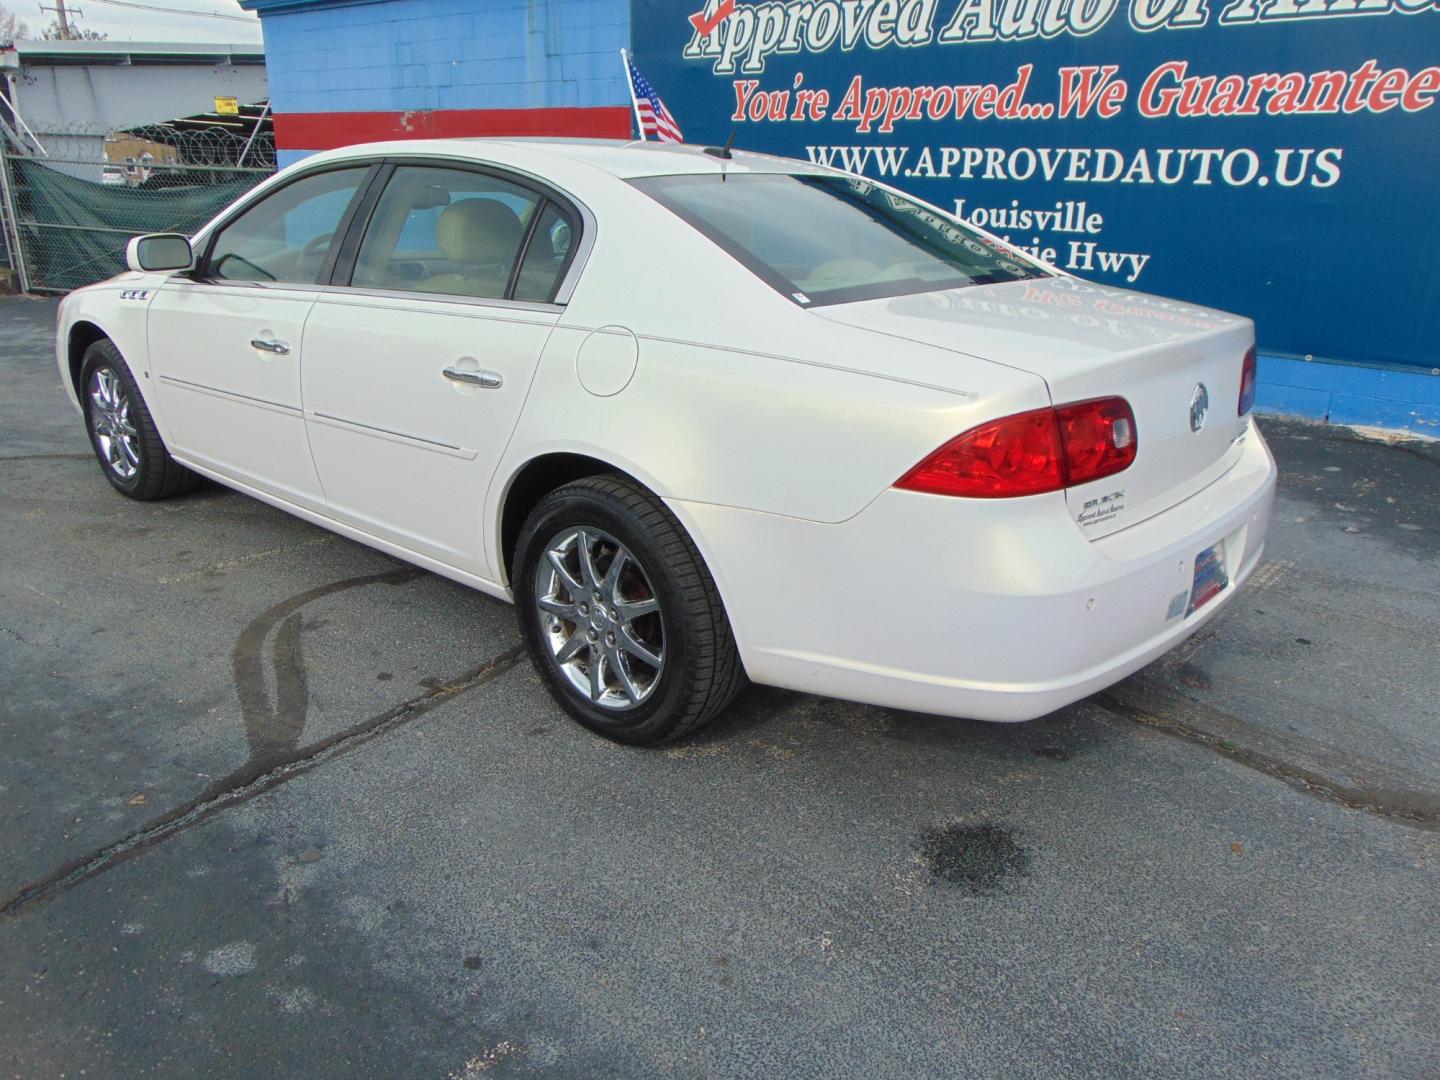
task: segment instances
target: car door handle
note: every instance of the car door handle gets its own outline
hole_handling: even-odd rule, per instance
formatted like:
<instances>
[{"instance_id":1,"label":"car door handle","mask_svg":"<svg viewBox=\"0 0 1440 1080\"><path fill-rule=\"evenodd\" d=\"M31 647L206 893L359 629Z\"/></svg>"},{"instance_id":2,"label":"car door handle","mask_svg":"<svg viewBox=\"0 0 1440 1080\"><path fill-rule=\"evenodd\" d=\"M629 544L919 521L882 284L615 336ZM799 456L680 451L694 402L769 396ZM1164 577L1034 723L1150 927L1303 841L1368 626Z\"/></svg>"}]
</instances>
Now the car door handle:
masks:
<instances>
[{"instance_id":1,"label":"car door handle","mask_svg":"<svg viewBox=\"0 0 1440 1080\"><path fill-rule=\"evenodd\" d=\"M250 340L250 345L255 349L279 355L287 355L290 351L290 346L285 341L257 339Z\"/></svg>"},{"instance_id":2,"label":"car door handle","mask_svg":"<svg viewBox=\"0 0 1440 1080\"><path fill-rule=\"evenodd\" d=\"M500 388L503 384L502 376L494 371L462 369L452 366L443 369L442 374L449 380L488 389Z\"/></svg>"}]
</instances>

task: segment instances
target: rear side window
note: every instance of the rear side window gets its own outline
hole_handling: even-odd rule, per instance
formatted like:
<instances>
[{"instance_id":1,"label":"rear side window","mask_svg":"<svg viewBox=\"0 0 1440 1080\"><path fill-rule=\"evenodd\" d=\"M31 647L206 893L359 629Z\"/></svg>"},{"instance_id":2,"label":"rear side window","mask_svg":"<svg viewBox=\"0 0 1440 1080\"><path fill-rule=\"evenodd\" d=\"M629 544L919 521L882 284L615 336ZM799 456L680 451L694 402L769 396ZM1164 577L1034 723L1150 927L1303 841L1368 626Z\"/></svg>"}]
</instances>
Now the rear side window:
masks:
<instances>
[{"instance_id":1,"label":"rear side window","mask_svg":"<svg viewBox=\"0 0 1440 1080\"><path fill-rule=\"evenodd\" d=\"M1047 271L977 233L919 203L860 178L777 174L707 174L642 178L630 182L689 223L771 285L800 304L814 306L1047 276Z\"/></svg>"},{"instance_id":2,"label":"rear side window","mask_svg":"<svg viewBox=\"0 0 1440 1080\"><path fill-rule=\"evenodd\" d=\"M556 226L569 220L540 193L498 177L474 171L436 166L400 166L395 170L375 208L358 251L351 282L352 286L495 299L509 298L513 281L516 299L550 300L555 284L555 253Z\"/></svg>"},{"instance_id":3,"label":"rear side window","mask_svg":"<svg viewBox=\"0 0 1440 1080\"><path fill-rule=\"evenodd\" d=\"M548 302L553 299L568 263L574 240L574 227L568 214L554 203L547 203L540 216L524 257L516 284L514 299L523 301Z\"/></svg>"}]
</instances>

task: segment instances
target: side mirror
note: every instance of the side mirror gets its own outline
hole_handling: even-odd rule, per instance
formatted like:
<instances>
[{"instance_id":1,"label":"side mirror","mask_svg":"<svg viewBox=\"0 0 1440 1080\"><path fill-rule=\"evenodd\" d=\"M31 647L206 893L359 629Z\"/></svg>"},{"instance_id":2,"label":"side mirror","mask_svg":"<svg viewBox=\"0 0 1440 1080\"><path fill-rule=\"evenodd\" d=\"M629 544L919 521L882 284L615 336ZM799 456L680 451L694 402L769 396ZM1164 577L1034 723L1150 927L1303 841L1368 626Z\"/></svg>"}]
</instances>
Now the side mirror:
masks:
<instances>
[{"instance_id":1,"label":"side mirror","mask_svg":"<svg viewBox=\"0 0 1440 1080\"><path fill-rule=\"evenodd\" d=\"M126 265L131 270L148 272L189 270L194 264L194 257L188 238L179 234L160 233L131 238L126 247Z\"/></svg>"}]
</instances>

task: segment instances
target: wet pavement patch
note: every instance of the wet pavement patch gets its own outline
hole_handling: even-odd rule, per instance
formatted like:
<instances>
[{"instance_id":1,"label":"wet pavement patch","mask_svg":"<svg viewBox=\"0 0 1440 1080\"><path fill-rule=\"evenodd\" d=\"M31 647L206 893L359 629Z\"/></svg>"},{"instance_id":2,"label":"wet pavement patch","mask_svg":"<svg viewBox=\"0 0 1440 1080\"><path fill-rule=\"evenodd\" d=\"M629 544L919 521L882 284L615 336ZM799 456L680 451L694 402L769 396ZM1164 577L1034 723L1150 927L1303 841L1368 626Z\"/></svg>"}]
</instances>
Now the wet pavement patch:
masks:
<instances>
[{"instance_id":1,"label":"wet pavement patch","mask_svg":"<svg viewBox=\"0 0 1440 1080\"><path fill-rule=\"evenodd\" d=\"M976 824L953 823L935 827L922 834L918 844L919 857L937 882L964 887L977 894L988 894L998 891L1009 879L1028 875L1031 858L1029 850L1017 843L1010 831L995 823Z\"/></svg>"},{"instance_id":2,"label":"wet pavement patch","mask_svg":"<svg viewBox=\"0 0 1440 1080\"><path fill-rule=\"evenodd\" d=\"M1210 674L1192 663L1185 662L1178 666L1176 673L1180 681L1185 685L1193 689L1210 689L1214 683Z\"/></svg>"}]
</instances>

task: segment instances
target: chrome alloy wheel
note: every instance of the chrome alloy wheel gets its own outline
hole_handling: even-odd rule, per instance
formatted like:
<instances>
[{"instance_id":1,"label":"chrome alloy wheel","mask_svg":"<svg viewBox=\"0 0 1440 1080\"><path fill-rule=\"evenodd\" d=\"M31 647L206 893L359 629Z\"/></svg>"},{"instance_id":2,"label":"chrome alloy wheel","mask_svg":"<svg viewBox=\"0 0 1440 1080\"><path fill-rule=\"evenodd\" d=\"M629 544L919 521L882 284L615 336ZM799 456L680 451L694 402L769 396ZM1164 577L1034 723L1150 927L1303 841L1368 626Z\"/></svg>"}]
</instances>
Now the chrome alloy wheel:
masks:
<instances>
[{"instance_id":1,"label":"chrome alloy wheel","mask_svg":"<svg viewBox=\"0 0 1440 1080\"><path fill-rule=\"evenodd\" d=\"M640 562L611 535L595 528L571 527L555 535L546 545L545 555L535 574L535 604L542 633L558 666L570 683L596 706L617 712L632 709L646 701L659 683L665 661L665 641L659 601Z\"/></svg>"},{"instance_id":2,"label":"chrome alloy wheel","mask_svg":"<svg viewBox=\"0 0 1440 1080\"><path fill-rule=\"evenodd\" d=\"M139 467L140 455L139 436L132 419L130 398L116 372L107 367L99 367L94 372L89 383L89 405L92 428L95 440L108 468L121 480L129 480L135 477Z\"/></svg>"}]
</instances>

